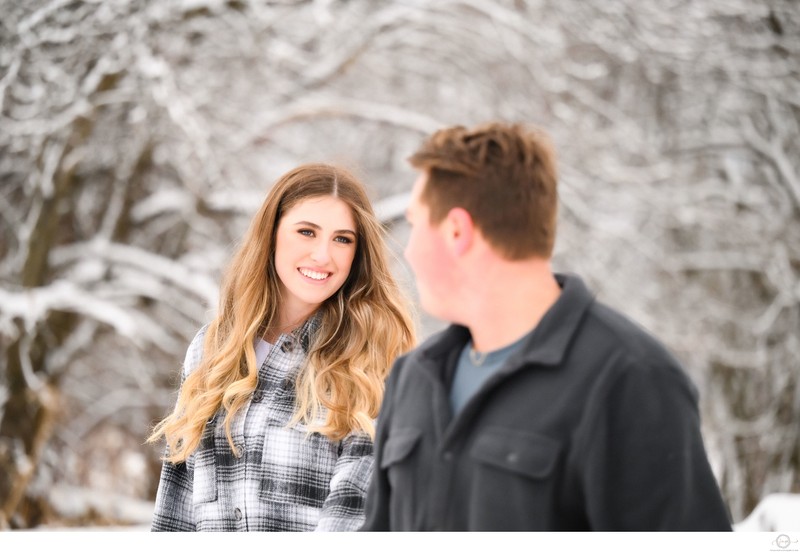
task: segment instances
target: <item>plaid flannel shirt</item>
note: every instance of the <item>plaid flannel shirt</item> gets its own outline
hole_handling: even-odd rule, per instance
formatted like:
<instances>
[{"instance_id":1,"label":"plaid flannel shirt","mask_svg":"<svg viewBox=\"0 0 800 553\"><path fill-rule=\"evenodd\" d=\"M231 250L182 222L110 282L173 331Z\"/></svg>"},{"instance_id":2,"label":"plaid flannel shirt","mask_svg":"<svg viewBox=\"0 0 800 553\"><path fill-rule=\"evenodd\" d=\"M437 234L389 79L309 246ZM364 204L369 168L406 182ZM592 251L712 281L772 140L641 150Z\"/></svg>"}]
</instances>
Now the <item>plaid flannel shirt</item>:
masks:
<instances>
[{"instance_id":1,"label":"plaid flannel shirt","mask_svg":"<svg viewBox=\"0 0 800 553\"><path fill-rule=\"evenodd\" d=\"M310 337L318 329L319 317L313 317L294 333L282 335L259 368L259 383L246 406L236 415L232 425L232 437L242 456L234 455L227 440L221 411L208 422L199 447L184 463L163 463L151 531L355 531L363 524L365 495L373 467L373 442L366 433L352 433L340 441L333 441L318 433L308 434L304 425L286 426L295 410L294 379L306 356ZM204 326L192 341L187 351L182 380L199 364L203 348Z\"/></svg>"}]
</instances>

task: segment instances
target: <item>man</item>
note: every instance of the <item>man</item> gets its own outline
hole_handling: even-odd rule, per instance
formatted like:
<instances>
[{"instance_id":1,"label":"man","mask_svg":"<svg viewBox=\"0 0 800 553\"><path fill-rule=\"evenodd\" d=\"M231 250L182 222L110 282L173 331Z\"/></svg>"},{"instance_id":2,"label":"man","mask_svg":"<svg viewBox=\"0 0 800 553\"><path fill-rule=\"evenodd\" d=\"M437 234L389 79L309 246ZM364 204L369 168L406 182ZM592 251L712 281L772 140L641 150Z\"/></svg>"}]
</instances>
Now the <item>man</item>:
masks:
<instances>
[{"instance_id":1,"label":"man","mask_svg":"<svg viewBox=\"0 0 800 553\"><path fill-rule=\"evenodd\" d=\"M697 391L676 360L657 340L619 313L595 300L578 276L553 274L550 262L555 236L557 205L556 159L544 135L519 125L492 123L473 129L458 127L436 131L409 160L420 172L407 213L411 231L405 255L416 277L421 305L429 314L453 324L396 362L389 379L377 428L375 467L367 498L367 518L362 530L455 531L641 531L672 530L731 531L730 517L707 459L700 430Z\"/></svg>"}]
</instances>

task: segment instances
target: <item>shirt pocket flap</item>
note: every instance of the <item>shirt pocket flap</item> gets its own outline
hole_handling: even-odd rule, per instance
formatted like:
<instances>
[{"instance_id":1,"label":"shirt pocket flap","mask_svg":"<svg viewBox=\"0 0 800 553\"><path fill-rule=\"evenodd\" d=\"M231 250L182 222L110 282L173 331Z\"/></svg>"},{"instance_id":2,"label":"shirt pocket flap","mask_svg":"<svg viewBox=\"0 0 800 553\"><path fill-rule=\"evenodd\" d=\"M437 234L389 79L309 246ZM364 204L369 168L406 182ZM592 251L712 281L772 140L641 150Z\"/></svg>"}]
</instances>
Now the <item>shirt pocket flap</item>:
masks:
<instances>
[{"instance_id":1,"label":"shirt pocket flap","mask_svg":"<svg viewBox=\"0 0 800 553\"><path fill-rule=\"evenodd\" d=\"M406 428L390 432L384 447L380 467L385 468L403 460L409 455L420 438L422 432L418 429Z\"/></svg>"},{"instance_id":2,"label":"shirt pocket flap","mask_svg":"<svg viewBox=\"0 0 800 553\"><path fill-rule=\"evenodd\" d=\"M488 431L477 437L470 450L471 457L480 462L505 470L520 474L532 478L543 478L551 473L556 463L559 454L560 446L558 441L543 435L518 432L505 429L487 429Z\"/></svg>"}]
</instances>

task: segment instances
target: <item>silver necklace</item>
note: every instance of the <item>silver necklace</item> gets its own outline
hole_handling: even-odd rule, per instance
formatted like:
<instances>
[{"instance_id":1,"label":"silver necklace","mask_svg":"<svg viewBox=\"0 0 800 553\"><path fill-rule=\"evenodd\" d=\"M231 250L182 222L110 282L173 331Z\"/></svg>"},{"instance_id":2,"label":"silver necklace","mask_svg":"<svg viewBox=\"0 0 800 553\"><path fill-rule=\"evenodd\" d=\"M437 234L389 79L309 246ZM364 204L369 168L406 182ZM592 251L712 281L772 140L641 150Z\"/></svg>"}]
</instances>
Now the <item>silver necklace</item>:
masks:
<instances>
[{"instance_id":1,"label":"silver necklace","mask_svg":"<svg viewBox=\"0 0 800 553\"><path fill-rule=\"evenodd\" d=\"M485 361L488 355L488 352L483 352L483 353L476 351L470 344L469 352L469 356L470 360L474 366L481 366Z\"/></svg>"}]
</instances>

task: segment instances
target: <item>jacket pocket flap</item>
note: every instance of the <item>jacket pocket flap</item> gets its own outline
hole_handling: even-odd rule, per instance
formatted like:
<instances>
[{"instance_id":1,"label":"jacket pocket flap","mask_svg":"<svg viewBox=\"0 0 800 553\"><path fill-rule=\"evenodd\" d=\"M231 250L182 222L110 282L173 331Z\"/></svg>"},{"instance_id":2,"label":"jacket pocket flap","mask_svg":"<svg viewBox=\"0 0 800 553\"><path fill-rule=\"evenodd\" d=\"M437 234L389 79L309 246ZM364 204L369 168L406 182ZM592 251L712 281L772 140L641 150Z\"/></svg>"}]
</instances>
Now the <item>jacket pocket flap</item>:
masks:
<instances>
[{"instance_id":1,"label":"jacket pocket flap","mask_svg":"<svg viewBox=\"0 0 800 553\"><path fill-rule=\"evenodd\" d=\"M412 428L406 428L390 432L383 451L383 455L380 464L380 468L385 468L402 460L409 455L420 438L422 432L418 429Z\"/></svg>"},{"instance_id":2,"label":"jacket pocket flap","mask_svg":"<svg viewBox=\"0 0 800 553\"><path fill-rule=\"evenodd\" d=\"M551 473L555 465L559 454L560 446L558 441L543 435L518 432L505 429L487 429L488 431L478 436L471 448L470 453L473 459L499 468L533 478L542 478Z\"/></svg>"}]
</instances>

